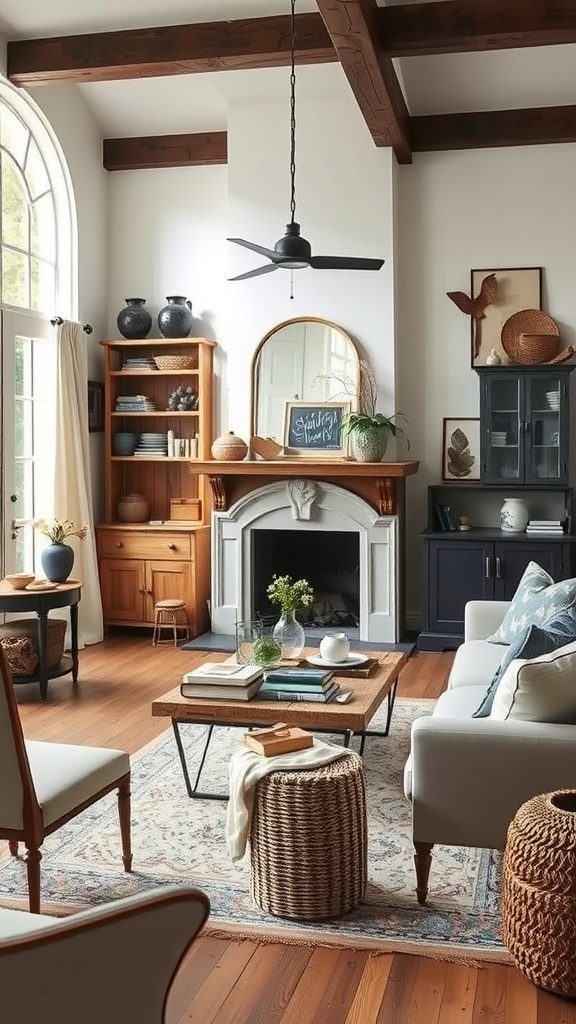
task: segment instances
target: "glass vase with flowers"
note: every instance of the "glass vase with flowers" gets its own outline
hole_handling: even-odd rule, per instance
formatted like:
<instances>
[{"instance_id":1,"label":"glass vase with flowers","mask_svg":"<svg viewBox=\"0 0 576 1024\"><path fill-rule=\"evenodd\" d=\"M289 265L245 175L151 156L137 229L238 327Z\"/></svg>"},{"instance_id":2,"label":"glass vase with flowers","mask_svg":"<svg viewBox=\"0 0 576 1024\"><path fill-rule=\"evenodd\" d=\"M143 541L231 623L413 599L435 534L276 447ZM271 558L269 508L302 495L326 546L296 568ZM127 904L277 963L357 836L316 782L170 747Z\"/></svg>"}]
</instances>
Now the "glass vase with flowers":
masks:
<instances>
[{"instance_id":1,"label":"glass vase with flowers","mask_svg":"<svg viewBox=\"0 0 576 1024\"><path fill-rule=\"evenodd\" d=\"M271 584L267 588L267 596L271 603L280 606L281 616L273 630L273 636L281 643L283 660L297 659L301 654L305 644L305 634L303 626L296 618L297 609L310 606L314 599L314 593L312 587L306 579L294 580L290 575L279 576L274 574Z\"/></svg>"}]
</instances>

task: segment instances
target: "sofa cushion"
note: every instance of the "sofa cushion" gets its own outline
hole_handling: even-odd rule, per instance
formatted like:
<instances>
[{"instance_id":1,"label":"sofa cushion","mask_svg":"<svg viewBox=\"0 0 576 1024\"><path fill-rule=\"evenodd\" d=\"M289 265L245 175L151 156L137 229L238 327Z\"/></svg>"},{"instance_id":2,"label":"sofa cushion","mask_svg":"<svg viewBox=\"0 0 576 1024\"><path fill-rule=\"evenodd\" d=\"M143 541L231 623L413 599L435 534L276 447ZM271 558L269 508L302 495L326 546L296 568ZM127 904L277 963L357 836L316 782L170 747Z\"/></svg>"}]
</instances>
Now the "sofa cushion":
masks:
<instances>
[{"instance_id":1,"label":"sofa cushion","mask_svg":"<svg viewBox=\"0 0 576 1024\"><path fill-rule=\"evenodd\" d=\"M554 620L563 623L559 632L576 637L576 579L570 579L555 583L547 572L534 562L530 561L519 583L509 608L499 628L491 636L487 637L487 642L495 644L510 644L531 625L535 625L549 630L549 624Z\"/></svg>"},{"instance_id":2,"label":"sofa cushion","mask_svg":"<svg viewBox=\"0 0 576 1024\"><path fill-rule=\"evenodd\" d=\"M449 678L449 689L478 686L482 688L482 695L484 695L490 681L500 664L503 654L507 647L487 644L484 639L466 641L457 649Z\"/></svg>"},{"instance_id":3,"label":"sofa cushion","mask_svg":"<svg viewBox=\"0 0 576 1024\"><path fill-rule=\"evenodd\" d=\"M545 630L532 624L524 631L508 646L502 646L503 654L500 664L493 677L480 705L472 717L480 718L489 716L491 711L495 694L501 680L512 661L519 659L533 659L556 650L564 646L569 642L576 638L576 627L568 637L562 632L553 630L555 625L561 630L562 622L550 624L550 629Z\"/></svg>"},{"instance_id":4,"label":"sofa cushion","mask_svg":"<svg viewBox=\"0 0 576 1024\"><path fill-rule=\"evenodd\" d=\"M576 641L553 652L531 660L523 659L512 661L502 678L495 694L490 718L500 720L511 719L556 724L576 722Z\"/></svg>"}]
</instances>

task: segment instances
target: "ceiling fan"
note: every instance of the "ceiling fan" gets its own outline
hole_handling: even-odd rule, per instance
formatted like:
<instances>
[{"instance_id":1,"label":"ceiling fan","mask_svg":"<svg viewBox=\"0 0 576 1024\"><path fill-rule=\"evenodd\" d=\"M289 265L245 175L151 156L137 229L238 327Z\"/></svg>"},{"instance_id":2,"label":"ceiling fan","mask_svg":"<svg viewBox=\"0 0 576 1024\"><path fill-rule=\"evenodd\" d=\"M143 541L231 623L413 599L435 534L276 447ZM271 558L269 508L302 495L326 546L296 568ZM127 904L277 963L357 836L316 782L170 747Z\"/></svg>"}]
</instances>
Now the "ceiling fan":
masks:
<instances>
[{"instance_id":1,"label":"ceiling fan","mask_svg":"<svg viewBox=\"0 0 576 1024\"><path fill-rule=\"evenodd\" d=\"M290 124L290 174L291 190L290 207L291 219L282 238L275 242L273 250L240 238L226 239L268 258L272 262L231 278L232 281L244 280L269 273L279 268L292 270L306 268L335 270L379 270L384 263L384 259L332 256L313 256L310 243L300 235L300 226L295 220L296 205L295 200L295 141L296 131L295 108L295 58L296 40L295 17L295 0L291 0L291 29Z\"/></svg>"}]
</instances>

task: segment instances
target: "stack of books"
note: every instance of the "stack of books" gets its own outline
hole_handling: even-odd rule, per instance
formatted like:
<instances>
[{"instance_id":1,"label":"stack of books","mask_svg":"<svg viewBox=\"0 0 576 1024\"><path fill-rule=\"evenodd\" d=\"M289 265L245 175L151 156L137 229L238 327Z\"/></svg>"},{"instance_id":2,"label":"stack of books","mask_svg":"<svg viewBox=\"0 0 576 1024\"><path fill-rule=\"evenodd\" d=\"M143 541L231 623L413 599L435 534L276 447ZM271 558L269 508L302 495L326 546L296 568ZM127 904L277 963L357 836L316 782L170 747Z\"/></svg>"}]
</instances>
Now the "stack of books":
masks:
<instances>
[{"instance_id":1,"label":"stack of books","mask_svg":"<svg viewBox=\"0 0 576 1024\"><path fill-rule=\"evenodd\" d=\"M257 695L263 678L263 671L261 667L253 665L242 665L231 663L208 663L184 674L180 689L183 697L248 701Z\"/></svg>"},{"instance_id":2,"label":"stack of books","mask_svg":"<svg viewBox=\"0 0 576 1024\"><path fill-rule=\"evenodd\" d=\"M333 701L341 689L339 684L333 678L334 672L326 669L301 667L293 667L284 668L280 667L266 672L258 694L258 699L263 700L329 702Z\"/></svg>"},{"instance_id":3,"label":"stack of books","mask_svg":"<svg viewBox=\"0 0 576 1024\"><path fill-rule=\"evenodd\" d=\"M563 534L564 532L562 522L559 520L530 520L527 525L526 530L527 533L540 533L548 535L553 534Z\"/></svg>"},{"instance_id":4,"label":"stack of books","mask_svg":"<svg viewBox=\"0 0 576 1024\"><path fill-rule=\"evenodd\" d=\"M156 408L155 403L146 396L142 395L134 395L130 396L117 396L115 410L117 412L139 412L154 411Z\"/></svg>"}]
</instances>

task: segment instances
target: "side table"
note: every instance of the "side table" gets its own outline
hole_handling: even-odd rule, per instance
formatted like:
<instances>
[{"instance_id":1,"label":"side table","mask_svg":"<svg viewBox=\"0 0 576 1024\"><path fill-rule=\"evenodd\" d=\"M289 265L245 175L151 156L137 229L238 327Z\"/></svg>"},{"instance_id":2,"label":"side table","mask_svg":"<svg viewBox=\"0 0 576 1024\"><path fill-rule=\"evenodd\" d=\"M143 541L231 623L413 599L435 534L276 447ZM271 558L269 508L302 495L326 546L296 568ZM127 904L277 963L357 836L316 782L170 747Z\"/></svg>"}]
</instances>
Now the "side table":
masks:
<instances>
[{"instance_id":1,"label":"side table","mask_svg":"<svg viewBox=\"0 0 576 1024\"><path fill-rule=\"evenodd\" d=\"M82 582L78 580L69 580L64 583L55 585L54 589L14 591L5 581L0 582L0 613L11 612L37 612L39 665L38 672L31 676L13 676L13 683L39 682L41 700L47 699L48 679L62 676L71 671L73 682L76 683L78 678L78 607L81 597ZM47 642L47 621L49 610L70 607L71 641L70 657L63 657L58 665L51 669L47 668L46 650Z\"/></svg>"}]
</instances>

